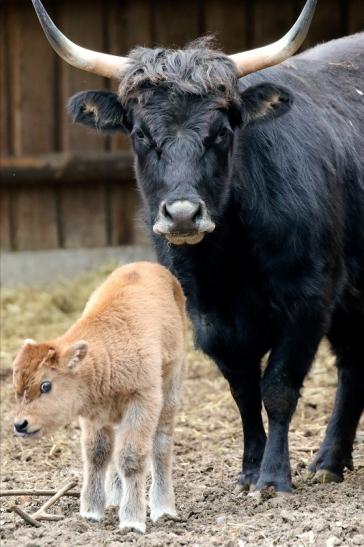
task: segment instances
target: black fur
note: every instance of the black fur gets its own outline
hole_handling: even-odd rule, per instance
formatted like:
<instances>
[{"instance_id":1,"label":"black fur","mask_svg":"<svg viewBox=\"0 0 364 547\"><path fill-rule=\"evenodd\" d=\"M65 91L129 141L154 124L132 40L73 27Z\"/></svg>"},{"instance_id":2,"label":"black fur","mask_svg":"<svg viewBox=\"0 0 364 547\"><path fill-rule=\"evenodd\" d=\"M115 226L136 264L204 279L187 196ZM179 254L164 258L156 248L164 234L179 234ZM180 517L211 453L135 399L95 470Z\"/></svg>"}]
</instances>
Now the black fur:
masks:
<instances>
[{"instance_id":1,"label":"black fur","mask_svg":"<svg viewBox=\"0 0 364 547\"><path fill-rule=\"evenodd\" d=\"M195 246L173 246L160 237L152 236L161 262L179 278L186 293L199 347L213 358L230 383L231 391L241 413L244 431L243 470L239 478L242 485L256 484L258 488L272 484L279 490L290 490L291 482L288 448L288 430L303 381L323 337L327 336L337 357L339 384L335 406L322 447L311 468L329 470L341 479L345 466L350 467L352 446L364 399L363 337L364 333L364 61L364 35L360 34L317 47L280 65L243 78L222 88L219 76L231 66L221 53L215 59L209 50L186 54L146 50L134 54L134 64L121 83L119 103L111 106L120 125L122 104L125 123L131 132L136 158L137 180L144 200L147 223L153 226L161 200L203 199L217 228ZM261 417L262 399L269 417L269 431L267 440ZM205 67L204 54L213 64L205 82L202 77L201 66ZM74 118L80 121L79 97L70 103ZM261 380L260 361L270 351L268 365ZM94 95L95 104L103 111L106 105ZM196 69L190 59L201 57Z\"/></svg>"}]
</instances>

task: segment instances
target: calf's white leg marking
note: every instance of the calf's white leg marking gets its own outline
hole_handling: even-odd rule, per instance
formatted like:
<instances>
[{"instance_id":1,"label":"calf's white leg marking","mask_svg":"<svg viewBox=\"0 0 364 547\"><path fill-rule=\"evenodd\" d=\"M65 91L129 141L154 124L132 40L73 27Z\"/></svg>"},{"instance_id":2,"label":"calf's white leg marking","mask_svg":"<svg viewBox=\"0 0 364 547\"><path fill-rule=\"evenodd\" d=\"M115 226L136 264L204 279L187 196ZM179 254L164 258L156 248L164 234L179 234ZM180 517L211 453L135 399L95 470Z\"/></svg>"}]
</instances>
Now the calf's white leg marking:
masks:
<instances>
[{"instance_id":1,"label":"calf's white leg marking","mask_svg":"<svg viewBox=\"0 0 364 547\"><path fill-rule=\"evenodd\" d=\"M89 421L81 418L80 422L82 431L82 436L81 440L84 465L84 471L83 482L80 501L80 515L85 518L93 520L99 521L104 517L105 499L105 476L107 467L112 455L113 443L113 432L111 428L105 427L99 430Z\"/></svg>"},{"instance_id":2,"label":"calf's white leg marking","mask_svg":"<svg viewBox=\"0 0 364 547\"><path fill-rule=\"evenodd\" d=\"M159 386L154 386L130 402L127 407L120 429L117 434L117 445L115 455L122 481L122 495L119 512L120 528L131 528L140 532L145 533L146 509L145 491L146 485L146 476L148 460L151 452L154 434L156 429L160 412L161 395Z\"/></svg>"},{"instance_id":3,"label":"calf's white leg marking","mask_svg":"<svg viewBox=\"0 0 364 547\"><path fill-rule=\"evenodd\" d=\"M173 448L173 439L175 415L179 398L183 372L184 368L184 361L178 360L172 366L170 371L163 384L163 405L153 443L152 466L152 483L149 496L149 502L151 513L151 518L154 522L165 515L173 518L177 518L172 478Z\"/></svg>"}]
</instances>

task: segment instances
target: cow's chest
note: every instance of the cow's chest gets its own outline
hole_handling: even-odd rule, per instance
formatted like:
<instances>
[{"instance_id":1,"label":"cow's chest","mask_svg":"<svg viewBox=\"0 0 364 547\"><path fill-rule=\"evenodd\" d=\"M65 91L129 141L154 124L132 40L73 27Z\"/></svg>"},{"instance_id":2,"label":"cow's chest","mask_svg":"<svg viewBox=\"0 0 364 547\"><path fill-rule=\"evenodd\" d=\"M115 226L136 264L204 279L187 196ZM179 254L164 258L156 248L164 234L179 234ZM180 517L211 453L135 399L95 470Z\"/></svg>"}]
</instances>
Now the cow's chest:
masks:
<instances>
[{"instance_id":1,"label":"cow's chest","mask_svg":"<svg viewBox=\"0 0 364 547\"><path fill-rule=\"evenodd\" d=\"M251 352L255 350L259 353L264 352L269 348L272 331L271 324L271 312L268 295L258 274L248 265L243 266L237 258L227 254L218 261L207 261L196 268L193 275L185 275L184 271L176 272L182 283L187 299L189 312L195 328L197 346L218 362L222 354L225 359L227 354L242 354Z\"/></svg>"}]
</instances>

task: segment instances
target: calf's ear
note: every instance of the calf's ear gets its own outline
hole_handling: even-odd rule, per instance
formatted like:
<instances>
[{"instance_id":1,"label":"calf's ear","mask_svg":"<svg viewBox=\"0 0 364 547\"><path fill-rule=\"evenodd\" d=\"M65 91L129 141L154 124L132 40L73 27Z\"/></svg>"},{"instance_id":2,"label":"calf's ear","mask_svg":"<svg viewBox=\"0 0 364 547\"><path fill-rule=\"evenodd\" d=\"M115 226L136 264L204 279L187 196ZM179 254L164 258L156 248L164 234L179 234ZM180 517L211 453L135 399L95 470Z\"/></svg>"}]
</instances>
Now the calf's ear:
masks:
<instances>
[{"instance_id":1,"label":"calf's ear","mask_svg":"<svg viewBox=\"0 0 364 547\"><path fill-rule=\"evenodd\" d=\"M86 91L78 93L70 98L68 105L68 109L74 122L88 126L101 131L121 131L128 132L125 122L126 120L124 109L120 103L116 94L108 91Z\"/></svg>"},{"instance_id":2,"label":"calf's ear","mask_svg":"<svg viewBox=\"0 0 364 547\"><path fill-rule=\"evenodd\" d=\"M36 345L36 343L33 339L27 338L28 339L24 339L23 344L23 346L32 345Z\"/></svg>"},{"instance_id":3,"label":"calf's ear","mask_svg":"<svg viewBox=\"0 0 364 547\"><path fill-rule=\"evenodd\" d=\"M265 83L249 87L240 94L242 110L242 119L245 126L253 123L257 121L266 121L280 116L288 111L292 107L293 98L289 90L285 88L268 83Z\"/></svg>"},{"instance_id":4,"label":"calf's ear","mask_svg":"<svg viewBox=\"0 0 364 547\"><path fill-rule=\"evenodd\" d=\"M65 358L67 368L73 369L83 360L87 353L88 349L88 344L85 340L80 340L74 344L67 350Z\"/></svg>"}]
</instances>

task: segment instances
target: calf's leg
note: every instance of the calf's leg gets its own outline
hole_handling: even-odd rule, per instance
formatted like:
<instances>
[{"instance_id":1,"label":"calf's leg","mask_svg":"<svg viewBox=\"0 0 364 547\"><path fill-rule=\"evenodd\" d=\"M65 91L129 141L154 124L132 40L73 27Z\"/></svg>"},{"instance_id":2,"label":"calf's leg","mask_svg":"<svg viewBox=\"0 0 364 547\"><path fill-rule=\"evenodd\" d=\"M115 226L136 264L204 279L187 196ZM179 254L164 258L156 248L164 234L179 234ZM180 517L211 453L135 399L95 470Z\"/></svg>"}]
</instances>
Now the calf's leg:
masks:
<instances>
[{"instance_id":1,"label":"calf's leg","mask_svg":"<svg viewBox=\"0 0 364 547\"><path fill-rule=\"evenodd\" d=\"M111 428L105 427L100 429L95 427L92 422L84 419L80 420L82 432L82 439L81 437L84 466L84 472L83 483L80 502L80 513L82 517L98 521L101 520L104 514L105 502L105 476L107 467L111 459L113 447L113 432Z\"/></svg>"},{"instance_id":2,"label":"calf's leg","mask_svg":"<svg viewBox=\"0 0 364 547\"><path fill-rule=\"evenodd\" d=\"M106 506L119 506L121 501L122 495L122 480L117 468L114 462L111 462L107 470L106 479L105 489L106 493Z\"/></svg>"},{"instance_id":3,"label":"calf's leg","mask_svg":"<svg viewBox=\"0 0 364 547\"><path fill-rule=\"evenodd\" d=\"M158 424L153 443L152 464L152 482L149 497L149 501L151 512L151 519L155 521L164 515L172 517L177 517L175 503L172 476L173 444L173 439L175 415L179 398L182 379L184 368L184 359L178 359L172 366L171 370L165 378L163 384L163 404Z\"/></svg>"},{"instance_id":4,"label":"calf's leg","mask_svg":"<svg viewBox=\"0 0 364 547\"><path fill-rule=\"evenodd\" d=\"M130 528L143 533L145 529L146 511L146 478L147 466L151 453L153 441L160 413L162 396L159 389L149 389L148 392L136 395L126 408L122 423L117 434L117 444L115 454L115 458L122 481L122 494L119 512L120 528Z\"/></svg>"}]
</instances>

